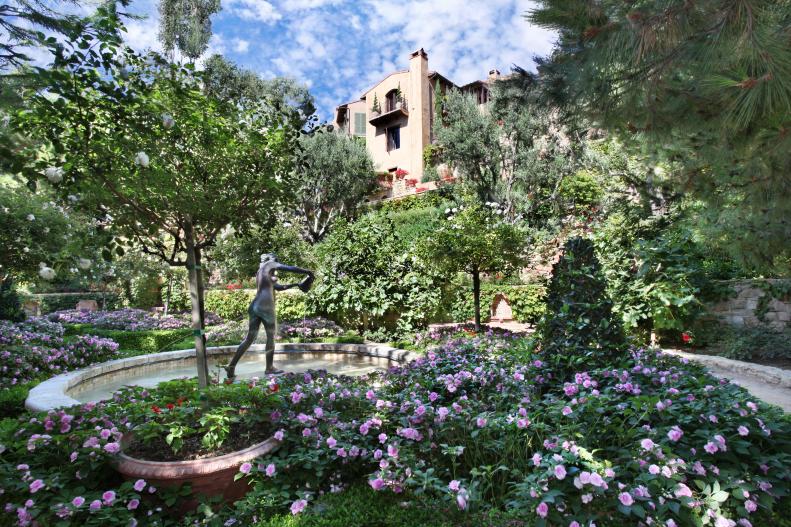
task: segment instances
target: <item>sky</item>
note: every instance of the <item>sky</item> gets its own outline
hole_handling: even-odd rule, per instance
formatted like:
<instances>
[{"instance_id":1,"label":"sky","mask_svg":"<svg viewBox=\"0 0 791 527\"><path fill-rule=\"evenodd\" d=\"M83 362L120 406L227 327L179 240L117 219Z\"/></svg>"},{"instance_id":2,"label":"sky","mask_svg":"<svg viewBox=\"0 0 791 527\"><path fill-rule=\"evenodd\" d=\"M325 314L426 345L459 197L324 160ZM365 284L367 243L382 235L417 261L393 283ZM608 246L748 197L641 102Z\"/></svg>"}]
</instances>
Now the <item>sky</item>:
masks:
<instances>
[{"instance_id":1,"label":"sky","mask_svg":"<svg viewBox=\"0 0 791 527\"><path fill-rule=\"evenodd\" d=\"M257 72L264 77L289 76L307 85L316 100L320 119L331 120L336 105L356 99L367 89L390 72L406 68L410 52L423 47L428 55L429 69L438 71L459 85L486 77L489 70L495 68L506 74L514 64L532 70L534 56L544 56L550 52L555 39L553 33L529 24L522 16L534 5L530 1L510 0L222 0L222 11L212 17L213 34L207 54L220 53L241 66ZM148 18L127 23L127 40L131 46L141 51L148 49L161 50L157 37L158 21L157 0L133 0L128 11Z\"/></svg>"}]
</instances>

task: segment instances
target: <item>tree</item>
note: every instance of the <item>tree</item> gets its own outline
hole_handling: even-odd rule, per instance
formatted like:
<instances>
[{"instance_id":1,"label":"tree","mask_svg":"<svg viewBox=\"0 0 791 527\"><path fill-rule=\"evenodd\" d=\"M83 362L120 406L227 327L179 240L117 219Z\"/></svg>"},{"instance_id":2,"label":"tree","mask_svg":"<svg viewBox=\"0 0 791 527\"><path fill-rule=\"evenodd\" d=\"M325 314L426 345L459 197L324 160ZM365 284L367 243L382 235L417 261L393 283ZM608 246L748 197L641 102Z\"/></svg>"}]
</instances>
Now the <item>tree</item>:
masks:
<instances>
[{"instance_id":1,"label":"tree","mask_svg":"<svg viewBox=\"0 0 791 527\"><path fill-rule=\"evenodd\" d=\"M375 184L373 162L364 144L343 134L326 132L303 136L300 141L305 162L295 181L296 189L297 215L303 223L307 238L314 243L323 239L332 223L341 217L349 217L366 196L370 194Z\"/></svg>"},{"instance_id":2,"label":"tree","mask_svg":"<svg viewBox=\"0 0 791 527\"><path fill-rule=\"evenodd\" d=\"M572 373L592 368L613 366L623 359L626 342L621 324L613 312L613 304L606 292L606 283L602 275L599 262L595 255L593 243L585 238L572 238L566 242L563 253L553 268L547 296L547 309L537 329L542 354L555 370L560 380L564 380Z\"/></svg>"},{"instance_id":3,"label":"tree","mask_svg":"<svg viewBox=\"0 0 791 527\"><path fill-rule=\"evenodd\" d=\"M605 129L651 166L664 166L677 189L707 204L701 224L710 227L711 236L723 239L736 255L764 269L788 272L791 267L791 221L791 201L786 198L791 188L788 176L791 169L791 50L788 44L789 10L785 0L747 0L740 2L709 0L694 3L650 1L636 4L605 0L594 5L586 0L543 0L527 16L532 23L559 33L559 45L550 58L539 65L541 83L551 104L557 104Z\"/></svg>"},{"instance_id":4,"label":"tree","mask_svg":"<svg viewBox=\"0 0 791 527\"><path fill-rule=\"evenodd\" d=\"M523 262L527 244L525 234L518 228L503 219L503 211L498 205L484 206L468 199L463 205L446 210L446 220L423 242L421 250L426 260L437 263L438 267L448 273L465 272L472 276L475 313L475 329L479 332L481 321L480 294L481 273L507 272L517 268Z\"/></svg>"},{"instance_id":5,"label":"tree","mask_svg":"<svg viewBox=\"0 0 791 527\"><path fill-rule=\"evenodd\" d=\"M174 266L187 266L200 381L203 386L209 381L205 350L202 266L202 253L228 225L241 227L254 220L263 221L280 204L287 179L291 175L298 134L295 124L279 113L252 106L248 108L206 96L201 89L201 76L190 67L171 65L155 54L142 57L122 46L118 33L97 43L95 30L89 30L74 41L50 47L55 57L52 70L39 69L37 73L47 80L47 92L28 93L28 111L18 114L11 124L30 141L20 146L16 166L33 187L49 167L63 169L63 180L57 186L60 196L75 195L77 206L113 224L119 235L114 244L109 244L104 257L111 258L110 250L123 254L123 246L136 246ZM100 27L123 28L114 13L101 7L94 23Z\"/></svg>"},{"instance_id":6,"label":"tree","mask_svg":"<svg viewBox=\"0 0 791 527\"><path fill-rule=\"evenodd\" d=\"M220 0L160 0L159 8L160 20L160 28L158 37L168 55L172 57L176 49L193 62L201 56L206 50L212 35L211 16L221 10Z\"/></svg>"}]
</instances>

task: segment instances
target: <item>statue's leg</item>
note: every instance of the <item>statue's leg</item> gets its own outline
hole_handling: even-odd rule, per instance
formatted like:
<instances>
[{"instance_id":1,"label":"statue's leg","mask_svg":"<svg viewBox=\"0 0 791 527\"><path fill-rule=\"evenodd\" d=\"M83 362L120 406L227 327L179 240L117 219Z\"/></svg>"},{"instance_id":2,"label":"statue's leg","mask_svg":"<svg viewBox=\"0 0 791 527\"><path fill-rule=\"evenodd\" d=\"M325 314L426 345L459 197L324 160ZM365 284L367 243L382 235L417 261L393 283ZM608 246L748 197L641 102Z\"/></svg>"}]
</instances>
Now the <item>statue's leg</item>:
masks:
<instances>
[{"instance_id":1,"label":"statue's leg","mask_svg":"<svg viewBox=\"0 0 791 527\"><path fill-rule=\"evenodd\" d=\"M235 366L256 339L262 321L258 316L250 315L249 326L247 334L242 342L238 347L231 361L225 368L227 374L227 378L232 380L235 376Z\"/></svg>"},{"instance_id":2,"label":"statue's leg","mask_svg":"<svg viewBox=\"0 0 791 527\"><path fill-rule=\"evenodd\" d=\"M266 352L266 373L273 374L283 373L283 371L274 368L273 363L274 359L275 341L276 326L274 323L264 322L264 326L266 333L266 344L265 348Z\"/></svg>"}]
</instances>

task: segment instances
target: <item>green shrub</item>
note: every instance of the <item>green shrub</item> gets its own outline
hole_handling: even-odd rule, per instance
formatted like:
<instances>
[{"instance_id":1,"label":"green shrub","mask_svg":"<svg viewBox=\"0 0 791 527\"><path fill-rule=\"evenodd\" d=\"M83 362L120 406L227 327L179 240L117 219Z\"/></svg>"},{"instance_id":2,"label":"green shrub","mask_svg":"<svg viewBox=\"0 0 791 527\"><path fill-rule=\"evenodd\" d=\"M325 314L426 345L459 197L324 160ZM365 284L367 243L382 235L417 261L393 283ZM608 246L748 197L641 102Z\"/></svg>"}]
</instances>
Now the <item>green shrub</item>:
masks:
<instances>
[{"instance_id":1,"label":"green shrub","mask_svg":"<svg viewBox=\"0 0 791 527\"><path fill-rule=\"evenodd\" d=\"M21 384L4 389L0 389L0 419L12 417L16 417L25 411L24 404L29 391L39 382L29 382L31 383Z\"/></svg>"},{"instance_id":2,"label":"green shrub","mask_svg":"<svg viewBox=\"0 0 791 527\"><path fill-rule=\"evenodd\" d=\"M0 320L8 320L14 322L25 320L25 315L21 307L20 298L13 284L12 279L8 278L0 281Z\"/></svg>"},{"instance_id":3,"label":"green shrub","mask_svg":"<svg viewBox=\"0 0 791 527\"><path fill-rule=\"evenodd\" d=\"M486 315L483 319L489 319L488 314L498 292L504 294L511 306L514 319L519 322L534 323L540 319L545 310L546 286L539 284L513 285L483 284L481 288L481 301L482 309ZM459 322L472 319L474 315L474 299L469 287L460 287L451 293L451 304L445 314L445 320Z\"/></svg>"},{"instance_id":4,"label":"green shrub","mask_svg":"<svg viewBox=\"0 0 791 527\"><path fill-rule=\"evenodd\" d=\"M249 306L255 295L255 291L247 289L237 290L210 290L206 292L205 303L206 310L214 313L226 320L236 320L247 318ZM307 303L307 295L299 291L290 291L277 292L276 303L276 308L278 320L297 320L311 315L308 310Z\"/></svg>"},{"instance_id":5,"label":"green shrub","mask_svg":"<svg viewBox=\"0 0 791 527\"><path fill-rule=\"evenodd\" d=\"M237 290L210 290L205 293L205 309L218 315L226 320L235 320L243 318L247 316L249 306L255 295L255 291L244 289Z\"/></svg>"},{"instance_id":6,"label":"green shrub","mask_svg":"<svg viewBox=\"0 0 791 527\"><path fill-rule=\"evenodd\" d=\"M126 351L139 351L145 353L156 353L170 347L174 344L192 336L192 328L187 328L160 330L130 331L98 329L88 324L66 325L66 335L88 334L111 339L119 344L119 349Z\"/></svg>"},{"instance_id":7,"label":"green shrub","mask_svg":"<svg viewBox=\"0 0 791 527\"><path fill-rule=\"evenodd\" d=\"M271 517L256 526L261 527L447 527L467 525L485 526L508 525L505 523L484 523L477 514L475 519L469 515L452 510L445 504L420 500L407 496L395 494L377 493L366 486L358 485L340 493L324 495L304 513L296 516L290 514Z\"/></svg>"},{"instance_id":8,"label":"green shrub","mask_svg":"<svg viewBox=\"0 0 791 527\"><path fill-rule=\"evenodd\" d=\"M623 359L626 342L620 320L613 314L613 304L606 292L606 283L602 275L599 262L595 255L593 243L589 240L576 237L566 242L562 256L554 266L547 296L547 311L539 324L537 333L543 354L562 379L576 371L608 365L615 366Z\"/></svg>"},{"instance_id":9,"label":"green shrub","mask_svg":"<svg viewBox=\"0 0 791 527\"><path fill-rule=\"evenodd\" d=\"M697 347L707 347L706 352L737 360L791 360L791 328L777 329L766 325L736 326L707 319L696 324L690 333L693 339L692 344Z\"/></svg>"}]
</instances>

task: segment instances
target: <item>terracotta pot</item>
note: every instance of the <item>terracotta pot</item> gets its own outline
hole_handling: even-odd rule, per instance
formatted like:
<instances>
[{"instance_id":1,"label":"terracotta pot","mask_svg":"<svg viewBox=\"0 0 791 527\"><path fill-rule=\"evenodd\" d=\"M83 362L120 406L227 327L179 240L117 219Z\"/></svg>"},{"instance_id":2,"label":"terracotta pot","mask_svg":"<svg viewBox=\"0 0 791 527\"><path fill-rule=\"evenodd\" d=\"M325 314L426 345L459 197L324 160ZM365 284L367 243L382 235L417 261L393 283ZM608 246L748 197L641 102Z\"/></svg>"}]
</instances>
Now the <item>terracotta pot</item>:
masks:
<instances>
[{"instance_id":1,"label":"terracotta pot","mask_svg":"<svg viewBox=\"0 0 791 527\"><path fill-rule=\"evenodd\" d=\"M122 450L114 467L128 482L143 479L157 487L177 487L187 483L191 484L192 492L210 497L221 496L224 501L232 502L242 498L250 490L246 478L233 481L242 464L273 452L280 446L281 442L271 438L243 450L220 456L196 460L169 462L150 461L133 458L123 453L123 448L127 446L131 440L132 434L125 434L121 442ZM184 504L180 509L185 510L193 509L199 504L196 500Z\"/></svg>"}]
</instances>

